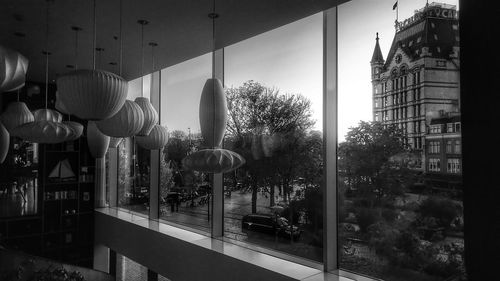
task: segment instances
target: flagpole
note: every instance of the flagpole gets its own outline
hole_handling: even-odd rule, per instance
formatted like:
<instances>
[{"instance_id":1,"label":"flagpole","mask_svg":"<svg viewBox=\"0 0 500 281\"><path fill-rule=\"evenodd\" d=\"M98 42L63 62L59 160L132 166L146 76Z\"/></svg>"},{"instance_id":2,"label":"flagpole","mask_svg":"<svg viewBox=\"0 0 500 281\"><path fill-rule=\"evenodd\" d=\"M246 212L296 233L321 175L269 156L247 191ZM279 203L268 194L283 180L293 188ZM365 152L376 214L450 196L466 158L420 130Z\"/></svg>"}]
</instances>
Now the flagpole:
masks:
<instances>
[{"instance_id":1,"label":"flagpole","mask_svg":"<svg viewBox=\"0 0 500 281\"><path fill-rule=\"evenodd\" d=\"M399 11L399 1L395 2L397 3L396 10L396 23L398 21Z\"/></svg>"}]
</instances>

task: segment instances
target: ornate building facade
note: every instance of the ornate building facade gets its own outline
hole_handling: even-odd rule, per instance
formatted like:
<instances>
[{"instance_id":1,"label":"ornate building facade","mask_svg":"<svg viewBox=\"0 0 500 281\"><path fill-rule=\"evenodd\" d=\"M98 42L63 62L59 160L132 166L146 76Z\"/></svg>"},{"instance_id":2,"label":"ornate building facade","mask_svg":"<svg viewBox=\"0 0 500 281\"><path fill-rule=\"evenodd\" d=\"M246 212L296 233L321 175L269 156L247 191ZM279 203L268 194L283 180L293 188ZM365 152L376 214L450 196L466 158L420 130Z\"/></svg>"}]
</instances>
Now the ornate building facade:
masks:
<instances>
[{"instance_id":1,"label":"ornate building facade","mask_svg":"<svg viewBox=\"0 0 500 281\"><path fill-rule=\"evenodd\" d=\"M422 155L422 162L421 169L427 171L426 159L425 140L429 133L430 121L434 118L439 117L439 112L460 112L460 77L458 12L455 6L437 3L433 3L415 12L414 16L401 22L395 22L396 32L386 60L384 59L379 43L378 32L376 39L376 43L371 62L373 94L373 120L389 125L396 125L405 132L405 143Z\"/></svg>"}]
</instances>

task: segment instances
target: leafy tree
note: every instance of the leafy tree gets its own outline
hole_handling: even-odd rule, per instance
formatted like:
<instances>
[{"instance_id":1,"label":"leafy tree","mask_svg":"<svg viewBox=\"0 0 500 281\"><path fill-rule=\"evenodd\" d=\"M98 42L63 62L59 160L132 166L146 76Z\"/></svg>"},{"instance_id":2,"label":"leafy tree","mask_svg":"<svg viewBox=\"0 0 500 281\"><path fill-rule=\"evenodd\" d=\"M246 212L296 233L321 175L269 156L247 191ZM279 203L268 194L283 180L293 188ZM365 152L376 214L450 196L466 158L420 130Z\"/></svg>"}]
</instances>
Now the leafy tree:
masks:
<instances>
[{"instance_id":1,"label":"leafy tree","mask_svg":"<svg viewBox=\"0 0 500 281\"><path fill-rule=\"evenodd\" d=\"M305 139L314 122L311 118L311 102L301 95L280 94L278 90L273 88L268 88L254 81L247 81L240 87L227 89L226 93L228 102L229 116L228 120L225 146L235 151L243 156L248 163L241 168L245 171L245 182L252 192L252 212L256 212L257 193L260 187L268 188L271 195L270 204L274 205L274 187L279 186L283 188L283 195L286 201L290 195L292 181L297 177L306 152Z\"/></svg>"},{"instance_id":2,"label":"leafy tree","mask_svg":"<svg viewBox=\"0 0 500 281\"><path fill-rule=\"evenodd\" d=\"M358 126L351 129L346 136L346 141L339 145L338 155L339 172L341 179L347 186L350 190L355 192L357 196L369 203L368 207L381 206L384 204L391 204L392 200L397 196L403 195L406 187L411 184L415 177L415 173L410 169L410 161L399 161L403 158L413 157L410 150L405 146L403 141L404 137L403 132L397 129L397 127L384 125L378 122L361 122ZM408 155L402 158L401 155Z\"/></svg>"},{"instance_id":3,"label":"leafy tree","mask_svg":"<svg viewBox=\"0 0 500 281\"><path fill-rule=\"evenodd\" d=\"M436 222L437 226L446 228L450 228L452 223L462 212L462 208L460 204L454 201L447 198L429 197L421 203L417 211L422 219L433 218Z\"/></svg>"}]
</instances>

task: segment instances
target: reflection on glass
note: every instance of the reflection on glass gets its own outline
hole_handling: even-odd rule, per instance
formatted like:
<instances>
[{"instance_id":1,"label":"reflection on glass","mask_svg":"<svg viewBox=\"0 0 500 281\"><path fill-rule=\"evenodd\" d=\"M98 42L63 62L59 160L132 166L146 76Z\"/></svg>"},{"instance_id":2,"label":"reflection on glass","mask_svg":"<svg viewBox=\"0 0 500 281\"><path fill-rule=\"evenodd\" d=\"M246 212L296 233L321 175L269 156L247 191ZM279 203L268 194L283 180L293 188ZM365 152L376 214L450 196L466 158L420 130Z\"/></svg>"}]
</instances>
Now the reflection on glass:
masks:
<instances>
[{"instance_id":1,"label":"reflection on glass","mask_svg":"<svg viewBox=\"0 0 500 281\"><path fill-rule=\"evenodd\" d=\"M150 151L142 148L136 144L134 136L130 138L124 138L118 147L118 199L117 206L148 215L149 211L150 170ZM128 86L127 99L132 101L139 97L145 97L149 99L151 91L151 74L138 78L128 82Z\"/></svg>"},{"instance_id":2,"label":"reflection on glass","mask_svg":"<svg viewBox=\"0 0 500 281\"><path fill-rule=\"evenodd\" d=\"M118 147L118 206L124 208L141 213L148 214L149 210L149 192L150 152L137 146L132 138L125 138Z\"/></svg>"},{"instance_id":3,"label":"reflection on glass","mask_svg":"<svg viewBox=\"0 0 500 281\"><path fill-rule=\"evenodd\" d=\"M465 280L463 257L464 242L463 235L462 186L461 170L459 88L459 52L457 1L449 0L447 4L427 3L399 8L400 18L394 35L394 23L390 8L371 1L357 0L339 6L339 128L338 167L338 222L340 268L387 280ZM354 18L365 18L370 24L356 22ZM352 31L363 29L354 36Z\"/></svg>"},{"instance_id":4,"label":"reflection on glass","mask_svg":"<svg viewBox=\"0 0 500 281\"><path fill-rule=\"evenodd\" d=\"M210 227L212 200L212 190L208 174L198 172L185 169L182 164L182 159L193 152L204 149L200 129L198 113L201 94L206 79L211 77L211 54L207 54L161 70L161 124L169 128L169 142L161 152L160 163L160 218L172 222L207 232L210 232Z\"/></svg>"},{"instance_id":5,"label":"reflection on glass","mask_svg":"<svg viewBox=\"0 0 500 281\"><path fill-rule=\"evenodd\" d=\"M322 261L322 227L323 223L322 204L323 173L322 90L322 14L318 14L225 48L225 80L228 103L228 119L224 148L237 152L246 159L246 164L234 171L224 175L224 188L225 192L224 209L225 237L238 241L254 244L316 261Z\"/></svg>"},{"instance_id":6,"label":"reflection on glass","mask_svg":"<svg viewBox=\"0 0 500 281\"><path fill-rule=\"evenodd\" d=\"M0 217L9 217L29 215L35 215L38 211L38 191L37 170L38 165L37 160L38 156L37 148L37 144L32 144L16 138L10 138L13 142L4 162L0 166Z\"/></svg>"}]
</instances>

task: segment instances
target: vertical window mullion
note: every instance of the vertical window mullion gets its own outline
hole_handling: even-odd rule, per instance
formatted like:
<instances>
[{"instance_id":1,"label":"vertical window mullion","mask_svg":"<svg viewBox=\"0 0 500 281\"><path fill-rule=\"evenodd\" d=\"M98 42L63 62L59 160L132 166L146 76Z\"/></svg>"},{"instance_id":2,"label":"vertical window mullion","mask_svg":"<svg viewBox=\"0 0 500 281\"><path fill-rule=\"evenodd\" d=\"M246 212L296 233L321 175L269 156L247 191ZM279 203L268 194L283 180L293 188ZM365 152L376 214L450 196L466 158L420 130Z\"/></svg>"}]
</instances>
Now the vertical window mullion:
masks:
<instances>
[{"instance_id":1,"label":"vertical window mullion","mask_svg":"<svg viewBox=\"0 0 500 281\"><path fill-rule=\"evenodd\" d=\"M337 210L337 110L337 67L338 63L337 56L337 6L328 10L324 11L323 30L323 86L323 129L324 135L323 139L324 143L323 147L324 151L324 163L323 206L324 232L323 237L323 259L325 271L338 270L338 259Z\"/></svg>"},{"instance_id":2,"label":"vertical window mullion","mask_svg":"<svg viewBox=\"0 0 500 281\"><path fill-rule=\"evenodd\" d=\"M212 215L212 223L211 232L212 237L222 237L224 228L224 197L223 174L221 173L217 174L213 174L211 178L212 182L212 209L211 207ZM224 49L219 49L215 51L214 62L214 74L215 78L220 79L224 87Z\"/></svg>"}]
</instances>

